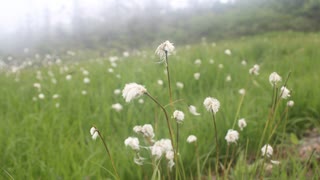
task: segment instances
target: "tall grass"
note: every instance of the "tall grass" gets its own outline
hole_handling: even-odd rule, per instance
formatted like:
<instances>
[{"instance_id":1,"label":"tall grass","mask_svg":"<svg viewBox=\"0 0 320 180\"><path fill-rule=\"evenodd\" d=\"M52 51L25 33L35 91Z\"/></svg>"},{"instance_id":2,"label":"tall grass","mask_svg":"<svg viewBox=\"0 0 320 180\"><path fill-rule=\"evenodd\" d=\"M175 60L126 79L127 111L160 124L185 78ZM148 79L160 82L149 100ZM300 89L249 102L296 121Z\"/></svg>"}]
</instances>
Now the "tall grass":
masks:
<instances>
[{"instance_id":1,"label":"tall grass","mask_svg":"<svg viewBox=\"0 0 320 180\"><path fill-rule=\"evenodd\" d=\"M120 57L116 67L112 67L107 58L98 58L87 62L75 63L66 62L62 64L39 68L28 68L20 71L19 75L2 73L0 77L1 86L0 91L0 153L0 177L6 179L92 179L113 178L112 165L104 150L100 140L92 141L89 131L92 125L98 127L107 143L121 179L150 179L153 171L152 166L146 164L139 166L133 163L134 152L124 147L124 141L127 137L133 135L132 126L150 123L155 127L156 139L169 138L164 115L159 107L145 97L143 105L137 101L127 104L120 95L114 95L114 89L122 89L127 82L136 82L144 85L153 96L163 104L168 104L168 87L166 83L162 86L157 84L158 78L166 82L165 67L157 62L157 57L151 51L128 57ZM286 131L294 133L300 137L305 128L319 127L320 102L315 98L320 90L318 70L320 66L318 46L320 41L319 33L309 34L285 32L286 33L272 33L261 36L245 37L235 40L216 42L216 47L209 44L196 44L189 48L176 44L177 54L170 56L170 71L173 101L178 100L174 107L185 112L185 120L179 127L179 152L186 176L191 179L197 176L197 159L194 147L186 143L186 139L191 133L197 136L197 149L200 159L200 170L203 177L215 176L215 148L211 113L207 113L202 103L207 96L217 97L222 105L216 115L219 141L219 156L224 159L228 144L224 139L227 130L232 128L241 98L237 90L245 87L246 93L237 118L246 118L248 126L241 132L229 176L236 179L245 179L255 177L254 169L256 152L260 150L259 144L272 102L272 88L268 80L269 74L275 71L284 78L291 71L291 76L287 86L292 92L292 98L296 105L289 111ZM287 179L304 177L311 171L316 180L320 176L316 170L320 166L312 156L307 169L295 151L295 146L286 151L289 158L282 158L282 152L273 152L281 163L263 176ZM278 141L272 142L276 150L277 144L290 145L290 140L286 135L282 136L283 127L275 132ZM250 77L248 70L255 64L260 64L260 76ZM32 84L37 82L41 83L44 99L31 100L40 93ZM83 83L81 67L89 71L90 84ZM201 116L192 116L187 109L190 104L196 106ZM123 111L117 112L110 107L115 103L123 104ZM47 74L50 69L54 74L58 84L51 83L51 77ZM223 53L225 49L231 49L233 55L229 56ZM200 71L201 77L196 81L192 75ZM184 83L184 88L180 89L175 86L178 81ZM36 70L42 73L42 80L36 79ZM201 65L194 65L195 59L201 59ZM233 78L229 83L224 79L229 75ZM72 80L67 81L65 76L72 74ZM240 64L244 58L247 62L246 67ZM55 94L61 95L57 100L51 97ZM279 106L280 111L285 109L285 103ZM61 72L62 66L67 66L68 70ZM114 73L108 73L108 68L114 68ZM82 90L86 90L88 94L82 95ZM61 104L59 108L55 108L57 103ZM213 64L209 63L211 59L215 60ZM218 68L219 64L223 64L223 68Z\"/></svg>"}]
</instances>

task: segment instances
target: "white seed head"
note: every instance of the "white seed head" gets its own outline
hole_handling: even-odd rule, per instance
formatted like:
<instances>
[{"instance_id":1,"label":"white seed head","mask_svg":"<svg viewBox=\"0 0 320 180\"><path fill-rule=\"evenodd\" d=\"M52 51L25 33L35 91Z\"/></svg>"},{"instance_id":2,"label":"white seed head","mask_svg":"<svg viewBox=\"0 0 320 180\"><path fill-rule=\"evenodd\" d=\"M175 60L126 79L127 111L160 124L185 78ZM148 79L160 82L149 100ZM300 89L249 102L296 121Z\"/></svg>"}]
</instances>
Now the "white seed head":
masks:
<instances>
[{"instance_id":1,"label":"white seed head","mask_svg":"<svg viewBox=\"0 0 320 180\"><path fill-rule=\"evenodd\" d=\"M119 103L115 103L117 104L112 104L112 109L113 109L118 112L120 112L123 108L121 104Z\"/></svg>"},{"instance_id":2,"label":"white seed head","mask_svg":"<svg viewBox=\"0 0 320 180\"><path fill-rule=\"evenodd\" d=\"M260 66L256 64L249 70L249 72L250 74L255 75L259 75Z\"/></svg>"},{"instance_id":3,"label":"white seed head","mask_svg":"<svg viewBox=\"0 0 320 180\"><path fill-rule=\"evenodd\" d=\"M175 48L172 43L171 44L168 40L164 42L158 46L155 52L160 58L162 60L164 60L167 52L167 55L169 55L173 52Z\"/></svg>"},{"instance_id":4,"label":"white seed head","mask_svg":"<svg viewBox=\"0 0 320 180\"><path fill-rule=\"evenodd\" d=\"M189 143L192 143L196 141L197 141L197 137L194 135L189 135L187 139L188 144Z\"/></svg>"},{"instance_id":5,"label":"white seed head","mask_svg":"<svg viewBox=\"0 0 320 180\"><path fill-rule=\"evenodd\" d=\"M161 86L163 85L163 81L161 80L157 80L157 84Z\"/></svg>"},{"instance_id":6,"label":"white seed head","mask_svg":"<svg viewBox=\"0 0 320 180\"><path fill-rule=\"evenodd\" d=\"M184 119L184 115L185 116L183 112L178 110L175 110L173 114L174 119L176 119L177 123L182 123Z\"/></svg>"},{"instance_id":7,"label":"white seed head","mask_svg":"<svg viewBox=\"0 0 320 180\"><path fill-rule=\"evenodd\" d=\"M287 106L289 107L293 107L294 106L294 102L295 101L291 100L287 102Z\"/></svg>"},{"instance_id":8,"label":"white seed head","mask_svg":"<svg viewBox=\"0 0 320 180\"><path fill-rule=\"evenodd\" d=\"M289 97L290 97L290 89L289 91L286 87L282 86L280 90L281 98L286 99Z\"/></svg>"},{"instance_id":9,"label":"white seed head","mask_svg":"<svg viewBox=\"0 0 320 180\"><path fill-rule=\"evenodd\" d=\"M121 90L119 89L115 89L114 92L115 95L119 95L121 92Z\"/></svg>"},{"instance_id":10,"label":"white seed head","mask_svg":"<svg viewBox=\"0 0 320 180\"><path fill-rule=\"evenodd\" d=\"M194 73L194 76L195 80L199 80L200 78L200 73Z\"/></svg>"},{"instance_id":11,"label":"white seed head","mask_svg":"<svg viewBox=\"0 0 320 180\"><path fill-rule=\"evenodd\" d=\"M199 112L198 114L196 107L192 105L191 106L190 104L188 108L190 113L196 116L199 116L200 114Z\"/></svg>"},{"instance_id":12,"label":"white seed head","mask_svg":"<svg viewBox=\"0 0 320 180\"><path fill-rule=\"evenodd\" d=\"M245 89L244 90L243 88L239 90L239 94L241 95L245 95L246 92Z\"/></svg>"},{"instance_id":13,"label":"white seed head","mask_svg":"<svg viewBox=\"0 0 320 180\"><path fill-rule=\"evenodd\" d=\"M238 120L238 125L241 131L243 130L243 128L247 126L247 124L244 118Z\"/></svg>"},{"instance_id":14,"label":"white seed head","mask_svg":"<svg viewBox=\"0 0 320 180\"><path fill-rule=\"evenodd\" d=\"M269 82L270 82L272 86L276 85L280 82L281 82L282 79L281 76L280 76L275 72L274 72L270 74L269 78Z\"/></svg>"},{"instance_id":15,"label":"white seed head","mask_svg":"<svg viewBox=\"0 0 320 180\"><path fill-rule=\"evenodd\" d=\"M207 97L204 101L204 103L203 103L206 109L211 112L216 113L217 113L220 107L220 102L216 99L211 97Z\"/></svg>"},{"instance_id":16,"label":"white seed head","mask_svg":"<svg viewBox=\"0 0 320 180\"><path fill-rule=\"evenodd\" d=\"M96 128L94 127L93 126L90 130L90 134L91 134L93 140L96 140L98 136L98 132Z\"/></svg>"},{"instance_id":17,"label":"white seed head","mask_svg":"<svg viewBox=\"0 0 320 180\"><path fill-rule=\"evenodd\" d=\"M230 56L232 54L230 49L226 49L224 52L225 54Z\"/></svg>"},{"instance_id":18,"label":"white seed head","mask_svg":"<svg viewBox=\"0 0 320 180\"><path fill-rule=\"evenodd\" d=\"M122 92L122 96L124 97L126 102L129 102L134 99L139 97L145 93L147 92L146 88L143 86L136 83L128 83L130 84L126 84Z\"/></svg>"},{"instance_id":19,"label":"white seed head","mask_svg":"<svg viewBox=\"0 0 320 180\"><path fill-rule=\"evenodd\" d=\"M265 155L268 157L271 157L273 153L273 147L272 149L271 145L267 144L263 146L261 150L262 156L266 156Z\"/></svg>"},{"instance_id":20,"label":"white seed head","mask_svg":"<svg viewBox=\"0 0 320 180\"><path fill-rule=\"evenodd\" d=\"M87 77L86 76L83 80L84 83L86 84L90 83L90 79Z\"/></svg>"},{"instance_id":21,"label":"white seed head","mask_svg":"<svg viewBox=\"0 0 320 180\"><path fill-rule=\"evenodd\" d=\"M236 143L236 142L239 138L239 134L236 130L230 129L229 129L226 136L225 135L225 140L229 143L227 144L232 143Z\"/></svg>"},{"instance_id":22,"label":"white seed head","mask_svg":"<svg viewBox=\"0 0 320 180\"><path fill-rule=\"evenodd\" d=\"M183 89L184 85L182 82L177 82L176 85L178 88Z\"/></svg>"},{"instance_id":23,"label":"white seed head","mask_svg":"<svg viewBox=\"0 0 320 180\"><path fill-rule=\"evenodd\" d=\"M130 147L134 150L137 150L137 152L140 148L139 143L139 139L135 137L128 137L124 142L125 146L129 146Z\"/></svg>"},{"instance_id":24,"label":"white seed head","mask_svg":"<svg viewBox=\"0 0 320 180\"><path fill-rule=\"evenodd\" d=\"M45 97L45 95L41 93L38 95L39 100L40 99L44 99Z\"/></svg>"},{"instance_id":25,"label":"white seed head","mask_svg":"<svg viewBox=\"0 0 320 180\"><path fill-rule=\"evenodd\" d=\"M194 62L195 65L201 65L202 62L201 59L196 59Z\"/></svg>"}]
</instances>

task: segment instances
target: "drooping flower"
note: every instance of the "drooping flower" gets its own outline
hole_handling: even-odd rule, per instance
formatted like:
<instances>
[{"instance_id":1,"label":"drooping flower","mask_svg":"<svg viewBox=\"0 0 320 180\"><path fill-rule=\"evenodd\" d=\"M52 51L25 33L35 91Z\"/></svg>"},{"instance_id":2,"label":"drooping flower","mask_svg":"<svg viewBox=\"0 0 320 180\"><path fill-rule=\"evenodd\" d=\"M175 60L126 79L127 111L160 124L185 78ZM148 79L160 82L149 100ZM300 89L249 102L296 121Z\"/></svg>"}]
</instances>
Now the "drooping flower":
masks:
<instances>
[{"instance_id":1,"label":"drooping flower","mask_svg":"<svg viewBox=\"0 0 320 180\"><path fill-rule=\"evenodd\" d=\"M182 111L176 110L175 110L173 114L174 119L178 122L176 123L182 123L184 119L184 113Z\"/></svg>"},{"instance_id":2,"label":"drooping flower","mask_svg":"<svg viewBox=\"0 0 320 180\"><path fill-rule=\"evenodd\" d=\"M220 102L216 99L211 97L207 97L204 101L204 103L203 103L206 109L211 112L216 113L217 113L220 107Z\"/></svg>"},{"instance_id":3,"label":"drooping flower","mask_svg":"<svg viewBox=\"0 0 320 180\"><path fill-rule=\"evenodd\" d=\"M146 88L143 86L136 83L128 83L130 84L126 84L122 92L122 96L124 97L126 102L129 102L134 99L139 97L145 93L147 92Z\"/></svg>"},{"instance_id":4,"label":"drooping flower","mask_svg":"<svg viewBox=\"0 0 320 180\"><path fill-rule=\"evenodd\" d=\"M295 101L291 100L287 102L287 106L289 107L293 107L294 106L294 102Z\"/></svg>"},{"instance_id":5,"label":"drooping flower","mask_svg":"<svg viewBox=\"0 0 320 180\"><path fill-rule=\"evenodd\" d=\"M269 82L270 82L272 86L277 85L277 83L278 83L282 80L281 76L280 76L275 72L274 72L270 74L269 78Z\"/></svg>"},{"instance_id":6,"label":"drooping flower","mask_svg":"<svg viewBox=\"0 0 320 180\"><path fill-rule=\"evenodd\" d=\"M121 104L119 103L115 103L117 104L112 104L112 109L113 109L118 112L120 112L123 108Z\"/></svg>"},{"instance_id":7,"label":"drooping flower","mask_svg":"<svg viewBox=\"0 0 320 180\"><path fill-rule=\"evenodd\" d=\"M225 135L225 140L229 143L227 144L232 143L236 143L236 142L239 138L239 134L236 130L230 129L229 129L226 136Z\"/></svg>"},{"instance_id":8,"label":"drooping flower","mask_svg":"<svg viewBox=\"0 0 320 180\"><path fill-rule=\"evenodd\" d=\"M194 135L189 135L187 139L188 144L189 143L192 143L196 141L197 141L197 137Z\"/></svg>"},{"instance_id":9,"label":"drooping flower","mask_svg":"<svg viewBox=\"0 0 320 180\"><path fill-rule=\"evenodd\" d=\"M98 130L94 127L93 126L90 130L90 134L91 134L93 140L96 140L99 134L98 135Z\"/></svg>"},{"instance_id":10,"label":"drooping flower","mask_svg":"<svg viewBox=\"0 0 320 180\"><path fill-rule=\"evenodd\" d=\"M191 105L189 105L188 109L189 107L189 112L194 115L197 116L201 115L199 114L201 113L198 113L195 106Z\"/></svg>"},{"instance_id":11,"label":"drooping flower","mask_svg":"<svg viewBox=\"0 0 320 180\"><path fill-rule=\"evenodd\" d=\"M247 126L247 124L244 118L238 120L238 125L241 131L243 130L243 128Z\"/></svg>"},{"instance_id":12,"label":"drooping flower","mask_svg":"<svg viewBox=\"0 0 320 180\"><path fill-rule=\"evenodd\" d=\"M158 46L155 52L160 58L162 60L164 60L166 58L166 54L169 55L173 52L175 48L174 47L172 43L171 44L168 40L164 42Z\"/></svg>"},{"instance_id":13,"label":"drooping flower","mask_svg":"<svg viewBox=\"0 0 320 180\"><path fill-rule=\"evenodd\" d=\"M259 75L260 66L256 64L249 70L249 72L250 74L255 75Z\"/></svg>"},{"instance_id":14,"label":"drooping flower","mask_svg":"<svg viewBox=\"0 0 320 180\"><path fill-rule=\"evenodd\" d=\"M263 146L261 150L262 156L266 156L265 155L268 157L271 157L273 153L273 147L272 149L271 145L267 144Z\"/></svg>"},{"instance_id":15,"label":"drooping flower","mask_svg":"<svg viewBox=\"0 0 320 180\"><path fill-rule=\"evenodd\" d=\"M139 139L135 137L128 137L124 142L125 146L129 146L130 147L134 150L139 151L140 148L139 143Z\"/></svg>"},{"instance_id":16,"label":"drooping flower","mask_svg":"<svg viewBox=\"0 0 320 180\"><path fill-rule=\"evenodd\" d=\"M289 91L286 87L282 86L280 90L280 92L281 98L286 99L289 97L290 97L290 89Z\"/></svg>"}]
</instances>

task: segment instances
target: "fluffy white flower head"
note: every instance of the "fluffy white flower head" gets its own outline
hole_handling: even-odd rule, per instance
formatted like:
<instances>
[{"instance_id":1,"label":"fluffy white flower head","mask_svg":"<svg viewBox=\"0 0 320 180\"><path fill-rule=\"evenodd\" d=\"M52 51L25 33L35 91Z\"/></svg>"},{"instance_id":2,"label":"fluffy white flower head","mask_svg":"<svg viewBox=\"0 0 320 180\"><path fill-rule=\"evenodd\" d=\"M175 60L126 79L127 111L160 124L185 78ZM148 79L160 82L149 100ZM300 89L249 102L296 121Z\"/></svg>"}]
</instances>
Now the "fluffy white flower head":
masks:
<instances>
[{"instance_id":1,"label":"fluffy white flower head","mask_svg":"<svg viewBox=\"0 0 320 180\"><path fill-rule=\"evenodd\" d=\"M243 128L247 126L247 124L244 118L238 120L238 125L241 131L243 130Z\"/></svg>"},{"instance_id":2,"label":"fluffy white flower head","mask_svg":"<svg viewBox=\"0 0 320 180\"><path fill-rule=\"evenodd\" d=\"M226 49L224 52L225 54L230 56L232 54L230 49Z\"/></svg>"},{"instance_id":3,"label":"fluffy white flower head","mask_svg":"<svg viewBox=\"0 0 320 180\"><path fill-rule=\"evenodd\" d=\"M259 75L260 66L256 64L249 70L249 72L250 74L255 75Z\"/></svg>"},{"instance_id":4,"label":"fluffy white flower head","mask_svg":"<svg viewBox=\"0 0 320 180\"><path fill-rule=\"evenodd\" d=\"M201 114L199 113L198 113L195 106L191 105L190 104L188 108L190 113L196 116L199 116Z\"/></svg>"},{"instance_id":5,"label":"fluffy white flower head","mask_svg":"<svg viewBox=\"0 0 320 180\"><path fill-rule=\"evenodd\" d=\"M239 134L236 130L230 129L229 129L226 136L225 135L225 140L229 143L227 144L232 143L236 143L236 142L239 138Z\"/></svg>"},{"instance_id":6,"label":"fluffy white flower head","mask_svg":"<svg viewBox=\"0 0 320 180\"><path fill-rule=\"evenodd\" d=\"M211 97L207 97L204 101L204 103L203 103L205 107L208 111L210 111L214 113L217 113L220 107L220 102L216 99Z\"/></svg>"},{"instance_id":7,"label":"fluffy white flower head","mask_svg":"<svg viewBox=\"0 0 320 180\"><path fill-rule=\"evenodd\" d=\"M197 137L194 135L189 135L187 139L188 144L189 143L192 143L196 141L197 141Z\"/></svg>"},{"instance_id":8,"label":"fluffy white flower head","mask_svg":"<svg viewBox=\"0 0 320 180\"><path fill-rule=\"evenodd\" d=\"M183 89L184 85L182 82L177 82L176 85L178 88Z\"/></svg>"},{"instance_id":9,"label":"fluffy white flower head","mask_svg":"<svg viewBox=\"0 0 320 180\"><path fill-rule=\"evenodd\" d=\"M169 139L162 139L160 140L155 142L153 146L150 147L151 151L151 154L157 158L155 159L160 159L162 155L168 152L169 151L173 151L172 144L171 145L171 140Z\"/></svg>"},{"instance_id":10,"label":"fluffy white flower head","mask_svg":"<svg viewBox=\"0 0 320 180\"><path fill-rule=\"evenodd\" d=\"M143 86L136 83L128 83L130 84L126 84L122 92L122 96L124 97L126 102L129 102L134 99L139 97L145 93L147 92L146 88Z\"/></svg>"},{"instance_id":11,"label":"fluffy white flower head","mask_svg":"<svg viewBox=\"0 0 320 180\"><path fill-rule=\"evenodd\" d=\"M263 146L261 150L262 156L266 156L265 155L268 157L271 157L273 153L273 147L272 149L271 145L267 144Z\"/></svg>"},{"instance_id":12,"label":"fluffy white flower head","mask_svg":"<svg viewBox=\"0 0 320 180\"><path fill-rule=\"evenodd\" d=\"M281 98L286 99L289 97L290 97L290 89L289 91L286 87L282 86L280 90Z\"/></svg>"},{"instance_id":13,"label":"fluffy white flower head","mask_svg":"<svg viewBox=\"0 0 320 180\"><path fill-rule=\"evenodd\" d=\"M194 73L194 76L195 80L199 80L200 78L200 73Z\"/></svg>"},{"instance_id":14,"label":"fluffy white flower head","mask_svg":"<svg viewBox=\"0 0 320 180\"><path fill-rule=\"evenodd\" d=\"M86 84L90 83L90 79L87 77L86 76L83 80L84 83Z\"/></svg>"},{"instance_id":15,"label":"fluffy white flower head","mask_svg":"<svg viewBox=\"0 0 320 180\"><path fill-rule=\"evenodd\" d=\"M164 60L166 58L166 54L169 55L173 52L175 48L172 43L171 44L168 40L164 42L158 46L155 52L160 58L162 60Z\"/></svg>"},{"instance_id":16,"label":"fluffy white flower head","mask_svg":"<svg viewBox=\"0 0 320 180\"><path fill-rule=\"evenodd\" d=\"M294 101L291 100L287 102L287 106L289 107L293 107L294 105Z\"/></svg>"},{"instance_id":17,"label":"fluffy white flower head","mask_svg":"<svg viewBox=\"0 0 320 180\"><path fill-rule=\"evenodd\" d=\"M134 150L138 150L137 151L141 148L139 146L139 142L138 138L134 137L128 137L124 142L125 146L129 146L130 147Z\"/></svg>"},{"instance_id":18,"label":"fluffy white flower head","mask_svg":"<svg viewBox=\"0 0 320 180\"><path fill-rule=\"evenodd\" d=\"M174 119L176 119L177 123L182 123L184 119L184 115L185 116L183 112L178 110L175 110L173 114Z\"/></svg>"},{"instance_id":19,"label":"fluffy white flower head","mask_svg":"<svg viewBox=\"0 0 320 180\"><path fill-rule=\"evenodd\" d=\"M151 124L146 124L142 126L139 125L134 127L133 130L135 133L139 133L143 135L145 137L151 139L155 136L153 128Z\"/></svg>"},{"instance_id":20,"label":"fluffy white flower head","mask_svg":"<svg viewBox=\"0 0 320 180\"><path fill-rule=\"evenodd\" d=\"M245 89L241 88L243 89L241 89L238 91L240 95L245 95L246 92Z\"/></svg>"},{"instance_id":21,"label":"fluffy white flower head","mask_svg":"<svg viewBox=\"0 0 320 180\"><path fill-rule=\"evenodd\" d=\"M281 76L280 76L275 72L274 72L270 74L269 78L269 82L270 82L272 86L276 85L280 82L281 82L282 79Z\"/></svg>"},{"instance_id":22,"label":"fluffy white flower head","mask_svg":"<svg viewBox=\"0 0 320 180\"><path fill-rule=\"evenodd\" d=\"M119 103L115 103L117 104L112 104L112 109L113 109L118 112L120 112L123 108L121 104Z\"/></svg>"},{"instance_id":23,"label":"fluffy white flower head","mask_svg":"<svg viewBox=\"0 0 320 180\"><path fill-rule=\"evenodd\" d=\"M90 130L90 134L91 134L93 140L96 140L98 136L98 130L94 127L93 126Z\"/></svg>"}]
</instances>

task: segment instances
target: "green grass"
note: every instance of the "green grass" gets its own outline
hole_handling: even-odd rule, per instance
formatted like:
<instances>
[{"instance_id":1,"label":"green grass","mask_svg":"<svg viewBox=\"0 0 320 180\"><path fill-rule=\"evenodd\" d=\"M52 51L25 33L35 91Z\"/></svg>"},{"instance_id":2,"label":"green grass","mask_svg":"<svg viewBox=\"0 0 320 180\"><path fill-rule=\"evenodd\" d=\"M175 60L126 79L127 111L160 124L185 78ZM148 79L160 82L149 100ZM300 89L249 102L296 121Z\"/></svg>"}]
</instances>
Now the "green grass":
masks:
<instances>
[{"instance_id":1,"label":"green grass","mask_svg":"<svg viewBox=\"0 0 320 180\"><path fill-rule=\"evenodd\" d=\"M2 73L0 77L0 143L0 175L1 179L82 179L101 179L112 178L112 166L100 140L92 141L89 130L93 124L99 129L106 140L120 175L121 179L151 179L153 169L149 163L139 166L133 163L134 152L123 144L124 140L130 136L138 136L131 130L135 125L152 124L155 129L155 139L170 138L162 111L150 100L145 96L143 105L136 101L127 104L122 97L113 93L114 89L122 89L126 83L136 82L145 86L149 92L165 105L169 104L169 98L164 65L157 63L158 59L153 53L155 46L144 55L134 55L118 61L113 73L109 73L110 64L107 57L79 63L66 63L40 68L29 68L21 71L19 75ZM203 106L203 100L209 96L217 98L222 104L217 116L218 135L221 155L223 159L227 145L224 139L226 133L232 126L240 99L239 89L246 88L246 95L238 118L246 118L248 125L240 134L240 139L237 144L238 161L234 165L229 175L235 179L245 179L253 177L249 167L256 152L262 148L258 146L271 103L272 89L268 79L270 74L275 71L284 78L291 72L287 87L292 91L291 98L296 104L290 110L287 131L300 137L306 128L319 127L320 111L320 102L317 97L320 90L319 82L320 54L319 48L320 33L304 33L282 32L217 42L215 47L208 43L192 45L190 49L176 43L177 53L169 57L174 99L179 101L174 104L176 109L182 110L186 116L180 130L180 152L186 174L190 178L196 176L196 159L193 146L186 143L187 136L193 134L197 136L203 177L209 176L210 170L214 165L214 134L211 116ZM284 179L296 179L305 178L306 171L311 171L316 180L320 176L317 170L319 163L312 157L310 163L312 168L304 169L306 162L300 160L297 153L287 154L290 158L281 159L281 152L275 152L274 157L281 161L280 165L275 167L270 174L264 174L269 177L280 177ZM32 97L37 97L39 93L32 85L36 82L40 82L46 99L33 101ZM294 150L289 138L285 136L278 139L274 148L281 145L287 145ZM259 76L252 77L247 71L255 64L259 64L261 68ZM202 116L192 116L187 109L188 104L195 105ZM90 84L84 84L81 67L89 71ZM119 113L111 109L111 105L120 102L124 109ZM53 72L58 84L53 84L48 74L49 70ZM176 81L184 82L184 89L176 89ZM41 71L43 80L36 80L36 71ZM196 81L192 75L197 72L201 73L200 80ZM228 56L223 53L227 48L232 50L232 55ZM62 66L69 66L67 72L59 73ZM68 73L72 73L72 80L68 81L64 78ZM202 59L202 65L194 65L195 59ZM164 80L164 87L157 84L158 78ZM226 75L231 75L232 82L225 82ZM241 158L247 147L247 160ZM59 99L52 99L52 94L60 94ZM246 67L240 64L244 58L247 62ZM167 109L171 115L173 111L168 105ZM217 64L223 64L224 68L219 69ZM86 90L88 94L82 95L81 90ZM209 63L210 58L215 60L214 64ZM56 102L60 103L60 108L55 107ZM284 100L279 110L284 109ZM281 136L282 128L276 134ZM17 76L20 81L15 81ZM117 78L118 73L121 77Z\"/></svg>"}]
</instances>

